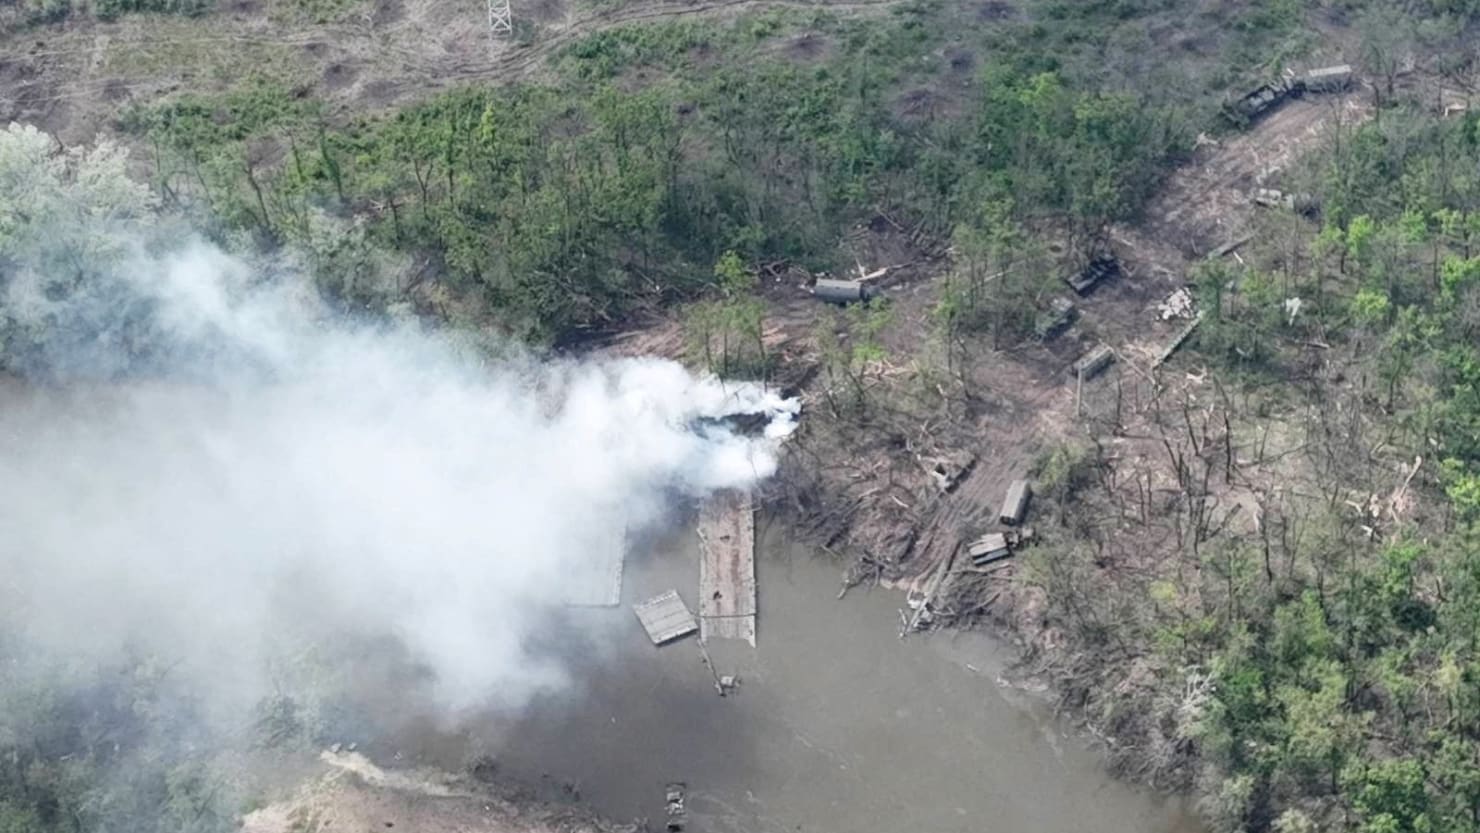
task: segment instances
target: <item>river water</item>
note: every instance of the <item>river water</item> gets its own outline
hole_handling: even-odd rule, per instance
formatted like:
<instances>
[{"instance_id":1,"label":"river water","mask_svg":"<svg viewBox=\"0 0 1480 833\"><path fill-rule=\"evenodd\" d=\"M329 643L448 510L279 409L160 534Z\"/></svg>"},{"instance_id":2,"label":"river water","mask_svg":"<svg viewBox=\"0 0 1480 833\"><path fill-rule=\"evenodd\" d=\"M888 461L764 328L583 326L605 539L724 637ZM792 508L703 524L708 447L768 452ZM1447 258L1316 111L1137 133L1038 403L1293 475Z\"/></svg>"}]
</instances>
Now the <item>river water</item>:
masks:
<instances>
[{"instance_id":1,"label":"river water","mask_svg":"<svg viewBox=\"0 0 1480 833\"><path fill-rule=\"evenodd\" d=\"M1050 716L1037 697L999 685L997 674L1009 657L1001 647L979 634L898 636L901 593L855 588L840 602L838 568L788 541L779 527L758 529L759 646L713 640L708 647L718 671L741 677L741 687L729 697L718 697L694 637L655 649L642 632L628 604L675 587L693 609L697 601L697 540L690 528L647 543L628 559L623 608L578 612L582 624L606 632L603 648L581 659L577 684L512 718L488 717L464 725L455 744L407 751L424 761L483 747L495 752L502 772L526 783L570 784L595 811L615 819L662 818L664 783L685 781L692 833L898 833L905 830L1040 833L1192 833L1201 829L1179 803L1129 786L1106 775L1101 758Z\"/></svg>"}]
</instances>

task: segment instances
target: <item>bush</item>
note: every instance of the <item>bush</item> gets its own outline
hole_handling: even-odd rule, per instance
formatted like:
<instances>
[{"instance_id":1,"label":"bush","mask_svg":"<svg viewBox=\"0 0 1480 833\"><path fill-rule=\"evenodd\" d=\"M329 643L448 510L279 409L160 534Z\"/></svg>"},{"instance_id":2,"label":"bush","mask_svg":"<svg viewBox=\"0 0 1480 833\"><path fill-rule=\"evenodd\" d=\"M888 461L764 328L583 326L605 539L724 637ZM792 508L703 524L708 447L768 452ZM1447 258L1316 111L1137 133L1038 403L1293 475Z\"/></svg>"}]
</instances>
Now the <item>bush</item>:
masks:
<instances>
[{"instance_id":1,"label":"bush","mask_svg":"<svg viewBox=\"0 0 1480 833\"><path fill-rule=\"evenodd\" d=\"M20 0L21 17L27 24L39 24L56 22L65 18L73 11L71 0Z\"/></svg>"},{"instance_id":2,"label":"bush","mask_svg":"<svg viewBox=\"0 0 1480 833\"><path fill-rule=\"evenodd\" d=\"M102 20L112 20L123 14L132 13L156 13L195 16L207 11L213 6L213 0L95 0L93 10L95 15Z\"/></svg>"}]
</instances>

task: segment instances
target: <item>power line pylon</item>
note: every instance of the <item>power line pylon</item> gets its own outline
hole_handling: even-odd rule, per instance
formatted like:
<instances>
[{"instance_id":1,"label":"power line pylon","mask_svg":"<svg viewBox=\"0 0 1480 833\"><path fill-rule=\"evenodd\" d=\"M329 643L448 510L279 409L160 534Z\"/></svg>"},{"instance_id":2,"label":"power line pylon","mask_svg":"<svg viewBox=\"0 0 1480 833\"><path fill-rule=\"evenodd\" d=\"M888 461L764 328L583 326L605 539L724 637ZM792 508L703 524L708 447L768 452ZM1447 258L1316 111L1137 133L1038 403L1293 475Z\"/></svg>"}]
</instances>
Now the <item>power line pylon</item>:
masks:
<instances>
[{"instance_id":1,"label":"power line pylon","mask_svg":"<svg viewBox=\"0 0 1480 833\"><path fill-rule=\"evenodd\" d=\"M502 36L509 36L513 35L512 14L510 0L487 0L490 36L492 40L496 41Z\"/></svg>"}]
</instances>

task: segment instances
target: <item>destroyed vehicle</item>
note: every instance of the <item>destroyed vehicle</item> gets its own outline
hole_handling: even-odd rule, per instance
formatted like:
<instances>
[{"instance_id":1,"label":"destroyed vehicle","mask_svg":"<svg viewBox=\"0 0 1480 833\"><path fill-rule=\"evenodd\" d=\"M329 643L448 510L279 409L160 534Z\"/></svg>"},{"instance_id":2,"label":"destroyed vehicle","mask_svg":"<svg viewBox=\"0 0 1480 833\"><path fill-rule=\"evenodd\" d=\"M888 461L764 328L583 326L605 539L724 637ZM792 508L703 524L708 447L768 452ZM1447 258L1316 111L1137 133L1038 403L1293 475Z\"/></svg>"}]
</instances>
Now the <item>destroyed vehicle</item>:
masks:
<instances>
[{"instance_id":1,"label":"destroyed vehicle","mask_svg":"<svg viewBox=\"0 0 1480 833\"><path fill-rule=\"evenodd\" d=\"M1278 79L1260 85L1237 99L1226 103L1223 108L1225 117L1234 125L1240 127L1246 126L1280 104L1293 95L1298 94L1299 89L1284 79Z\"/></svg>"},{"instance_id":2,"label":"destroyed vehicle","mask_svg":"<svg viewBox=\"0 0 1480 833\"><path fill-rule=\"evenodd\" d=\"M665 806L666 822L665 829L671 833L677 833L685 829L686 821L686 785L682 782L671 782L665 788Z\"/></svg>"},{"instance_id":3,"label":"destroyed vehicle","mask_svg":"<svg viewBox=\"0 0 1480 833\"><path fill-rule=\"evenodd\" d=\"M814 296L821 300L831 303L844 304L867 301L876 296L877 292L861 281L818 278L812 290Z\"/></svg>"},{"instance_id":4,"label":"destroyed vehicle","mask_svg":"<svg viewBox=\"0 0 1480 833\"><path fill-rule=\"evenodd\" d=\"M1099 254L1091 258L1085 267L1073 275L1065 279L1069 286L1080 295L1084 295L1091 291L1100 281L1119 275L1119 265L1117 260L1112 254Z\"/></svg>"},{"instance_id":5,"label":"destroyed vehicle","mask_svg":"<svg viewBox=\"0 0 1480 833\"><path fill-rule=\"evenodd\" d=\"M1066 298L1056 297L1050 301L1047 309L1040 312L1034 322L1034 333L1041 340L1045 341L1055 337L1066 329L1073 321L1077 311L1073 302Z\"/></svg>"},{"instance_id":6,"label":"destroyed vehicle","mask_svg":"<svg viewBox=\"0 0 1480 833\"><path fill-rule=\"evenodd\" d=\"M1270 208L1282 208L1305 215L1312 215L1317 211L1318 203L1311 194L1297 194L1287 193L1276 189L1260 188L1254 193L1253 200L1257 205Z\"/></svg>"},{"instance_id":7,"label":"destroyed vehicle","mask_svg":"<svg viewBox=\"0 0 1480 833\"><path fill-rule=\"evenodd\" d=\"M1073 371L1082 381L1092 378L1109 366L1114 359L1114 353L1108 345L1100 344L1088 352L1074 364Z\"/></svg>"},{"instance_id":8,"label":"destroyed vehicle","mask_svg":"<svg viewBox=\"0 0 1480 833\"><path fill-rule=\"evenodd\" d=\"M1027 480L1017 479L1010 484L999 515L999 522L1009 526L1015 526L1023 520L1031 494L1031 488Z\"/></svg>"},{"instance_id":9,"label":"destroyed vehicle","mask_svg":"<svg viewBox=\"0 0 1480 833\"><path fill-rule=\"evenodd\" d=\"M1031 527L999 533L989 533L974 541L968 545L968 555L973 566L979 568L987 566L1011 557L1017 549L1031 542L1035 534Z\"/></svg>"}]
</instances>

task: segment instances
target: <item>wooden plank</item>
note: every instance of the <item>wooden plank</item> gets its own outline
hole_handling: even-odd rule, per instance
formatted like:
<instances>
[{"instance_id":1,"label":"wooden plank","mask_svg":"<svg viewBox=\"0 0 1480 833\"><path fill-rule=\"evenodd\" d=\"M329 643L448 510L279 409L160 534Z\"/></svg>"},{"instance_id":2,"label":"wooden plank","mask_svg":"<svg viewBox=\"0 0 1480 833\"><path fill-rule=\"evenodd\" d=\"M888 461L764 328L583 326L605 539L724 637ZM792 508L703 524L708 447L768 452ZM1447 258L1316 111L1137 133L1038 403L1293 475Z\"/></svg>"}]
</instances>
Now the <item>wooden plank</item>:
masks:
<instances>
[{"instance_id":1,"label":"wooden plank","mask_svg":"<svg viewBox=\"0 0 1480 833\"><path fill-rule=\"evenodd\" d=\"M756 590L754 556L754 511L748 492L724 491L712 496L701 509L698 530L700 541L700 639L707 642L712 637L744 640L756 646Z\"/></svg>"},{"instance_id":2,"label":"wooden plank","mask_svg":"<svg viewBox=\"0 0 1480 833\"><path fill-rule=\"evenodd\" d=\"M655 645L661 645L692 633L698 629L698 625L694 617L675 590L669 590L651 599L633 606L634 612Z\"/></svg>"}]
</instances>

